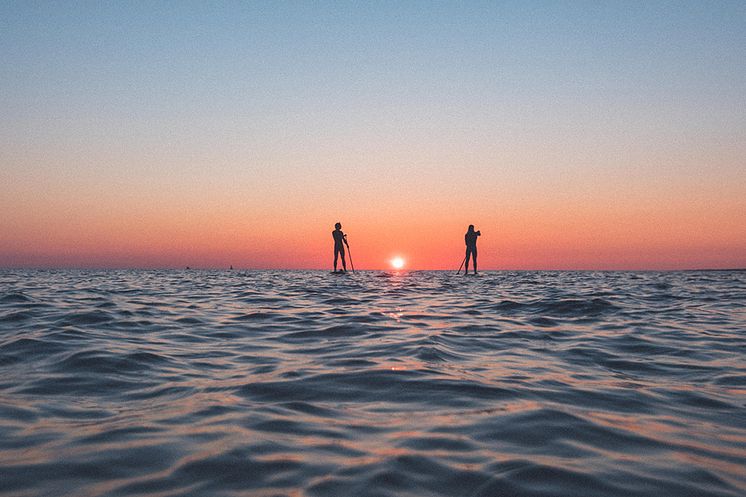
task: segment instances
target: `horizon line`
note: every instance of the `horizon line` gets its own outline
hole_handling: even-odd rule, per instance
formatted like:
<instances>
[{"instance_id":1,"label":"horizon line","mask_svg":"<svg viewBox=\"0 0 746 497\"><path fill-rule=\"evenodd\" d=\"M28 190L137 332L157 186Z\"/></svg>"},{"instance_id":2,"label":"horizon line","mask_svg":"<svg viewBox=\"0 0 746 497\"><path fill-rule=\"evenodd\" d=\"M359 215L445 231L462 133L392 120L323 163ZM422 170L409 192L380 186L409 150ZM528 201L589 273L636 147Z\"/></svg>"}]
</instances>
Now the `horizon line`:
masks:
<instances>
[{"instance_id":1,"label":"horizon line","mask_svg":"<svg viewBox=\"0 0 746 497\"><path fill-rule=\"evenodd\" d=\"M329 268L282 268L238 267L229 268L223 267L201 267L197 266L177 267L166 266L160 267L114 266L109 267L81 266L0 266L0 270L4 271L13 270L42 270L59 271L64 270L87 271L121 271L125 270L148 271L313 271L332 272ZM715 272L746 271L746 267L737 267L727 268L689 267L687 268L671 268L665 269L645 268L543 268L519 269L515 268L481 269L478 272L603 272L689 272L702 271ZM455 269L440 269L406 268L399 269L387 268L366 268L347 272L351 274L358 272L455 272Z\"/></svg>"}]
</instances>

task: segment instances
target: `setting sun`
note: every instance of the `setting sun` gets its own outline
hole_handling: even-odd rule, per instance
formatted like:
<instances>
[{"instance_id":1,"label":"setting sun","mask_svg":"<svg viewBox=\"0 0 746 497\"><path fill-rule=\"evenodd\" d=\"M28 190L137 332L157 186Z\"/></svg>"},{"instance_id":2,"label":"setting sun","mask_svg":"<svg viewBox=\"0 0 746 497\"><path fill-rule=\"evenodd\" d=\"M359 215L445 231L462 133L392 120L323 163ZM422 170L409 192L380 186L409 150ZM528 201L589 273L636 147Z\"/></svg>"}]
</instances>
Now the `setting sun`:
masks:
<instances>
[{"instance_id":1,"label":"setting sun","mask_svg":"<svg viewBox=\"0 0 746 497\"><path fill-rule=\"evenodd\" d=\"M400 269L404 267L405 262L403 258L399 257L394 257L390 262L393 268L398 269Z\"/></svg>"}]
</instances>

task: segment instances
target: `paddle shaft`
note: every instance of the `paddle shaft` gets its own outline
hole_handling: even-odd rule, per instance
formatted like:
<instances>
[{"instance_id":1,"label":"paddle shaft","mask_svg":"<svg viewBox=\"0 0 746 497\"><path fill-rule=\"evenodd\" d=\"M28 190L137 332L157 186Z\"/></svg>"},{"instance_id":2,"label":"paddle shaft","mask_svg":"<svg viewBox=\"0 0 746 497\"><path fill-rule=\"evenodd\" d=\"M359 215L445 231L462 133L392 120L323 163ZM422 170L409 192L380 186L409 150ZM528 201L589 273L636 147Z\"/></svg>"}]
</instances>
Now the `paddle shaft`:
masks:
<instances>
[{"instance_id":1,"label":"paddle shaft","mask_svg":"<svg viewBox=\"0 0 746 497\"><path fill-rule=\"evenodd\" d=\"M345 239L345 245L347 246L349 258L350 258L350 262L353 274L354 273L355 273L354 265L351 253L351 250L347 241Z\"/></svg>"},{"instance_id":2,"label":"paddle shaft","mask_svg":"<svg viewBox=\"0 0 746 497\"><path fill-rule=\"evenodd\" d=\"M460 274L460 271L467 259L468 255L467 255L462 261L461 265L460 265L458 270L456 274Z\"/></svg>"}]
</instances>

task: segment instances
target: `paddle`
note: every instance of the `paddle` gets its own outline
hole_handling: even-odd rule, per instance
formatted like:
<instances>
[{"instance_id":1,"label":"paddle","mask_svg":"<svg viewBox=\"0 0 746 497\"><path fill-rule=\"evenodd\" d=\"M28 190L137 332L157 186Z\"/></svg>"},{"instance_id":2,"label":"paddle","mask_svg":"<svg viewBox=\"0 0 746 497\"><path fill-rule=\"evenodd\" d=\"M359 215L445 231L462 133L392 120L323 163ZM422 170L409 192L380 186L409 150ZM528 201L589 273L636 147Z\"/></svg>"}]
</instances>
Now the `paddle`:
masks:
<instances>
[{"instance_id":1,"label":"paddle","mask_svg":"<svg viewBox=\"0 0 746 497\"><path fill-rule=\"evenodd\" d=\"M345 235L344 242L346 246L347 246L349 258L350 258L350 262L353 274L355 273L353 260L352 257L350 248L346 238L346 236Z\"/></svg>"},{"instance_id":2,"label":"paddle","mask_svg":"<svg viewBox=\"0 0 746 497\"><path fill-rule=\"evenodd\" d=\"M460 271L467 259L468 255L467 254L463 260L456 274L460 274Z\"/></svg>"}]
</instances>

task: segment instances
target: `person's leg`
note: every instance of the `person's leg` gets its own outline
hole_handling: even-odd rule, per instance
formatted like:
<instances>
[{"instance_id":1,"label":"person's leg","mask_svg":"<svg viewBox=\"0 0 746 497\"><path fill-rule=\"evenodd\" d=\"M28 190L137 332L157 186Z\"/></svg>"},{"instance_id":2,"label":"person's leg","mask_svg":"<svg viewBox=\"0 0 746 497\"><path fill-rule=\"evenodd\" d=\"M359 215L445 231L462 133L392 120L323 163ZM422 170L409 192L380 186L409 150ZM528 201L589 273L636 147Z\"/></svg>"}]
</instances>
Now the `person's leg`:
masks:
<instances>
[{"instance_id":1,"label":"person's leg","mask_svg":"<svg viewBox=\"0 0 746 497\"><path fill-rule=\"evenodd\" d=\"M345 251L343 247L340 251L342 264L343 269L346 273L346 262Z\"/></svg>"},{"instance_id":2,"label":"person's leg","mask_svg":"<svg viewBox=\"0 0 746 497\"><path fill-rule=\"evenodd\" d=\"M471 254L469 247L466 248L465 265L465 269L464 267L465 273L464 272L465 276L468 272L469 263L469 259Z\"/></svg>"},{"instance_id":3,"label":"person's leg","mask_svg":"<svg viewBox=\"0 0 746 497\"><path fill-rule=\"evenodd\" d=\"M474 274L477 274L477 252L476 247L472 250L473 262Z\"/></svg>"},{"instance_id":4,"label":"person's leg","mask_svg":"<svg viewBox=\"0 0 746 497\"><path fill-rule=\"evenodd\" d=\"M339 250L335 247L334 254L334 272L338 271L337 270L337 267Z\"/></svg>"}]
</instances>

